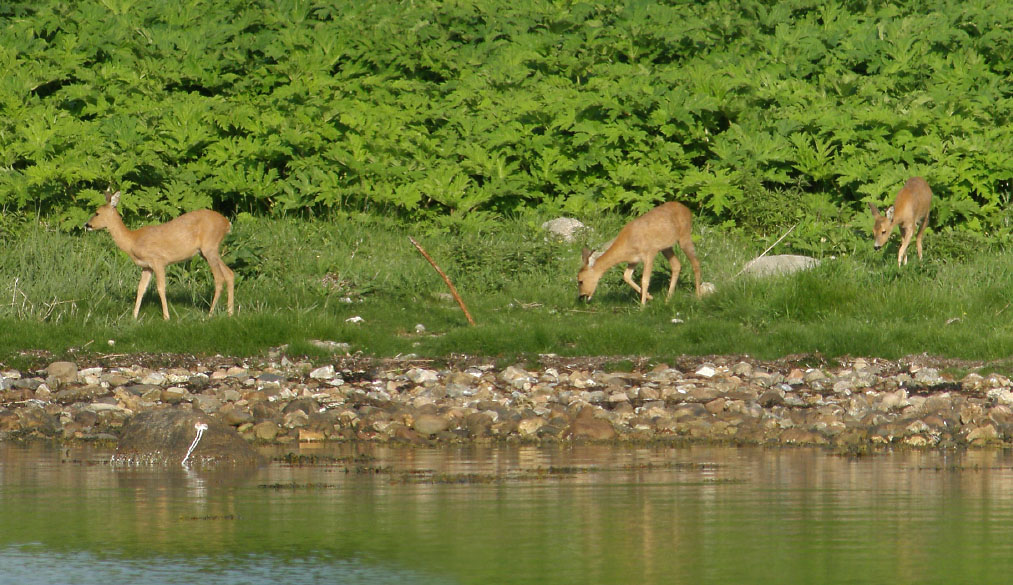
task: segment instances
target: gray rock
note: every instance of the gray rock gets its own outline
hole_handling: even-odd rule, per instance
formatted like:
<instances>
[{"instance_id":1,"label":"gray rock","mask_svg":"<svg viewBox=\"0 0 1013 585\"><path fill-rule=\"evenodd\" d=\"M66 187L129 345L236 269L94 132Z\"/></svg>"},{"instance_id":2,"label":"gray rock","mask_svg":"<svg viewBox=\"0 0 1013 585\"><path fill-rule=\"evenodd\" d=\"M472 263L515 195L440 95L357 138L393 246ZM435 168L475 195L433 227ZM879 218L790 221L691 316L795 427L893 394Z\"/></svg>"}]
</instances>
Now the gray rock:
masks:
<instances>
[{"instance_id":1,"label":"gray rock","mask_svg":"<svg viewBox=\"0 0 1013 585\"><path fill-rule=\"evenodd\" d=\"M280 434L280 428L274 421L262 421L262 422L255 424L252 429L254 436L257 440L268 442L273 441Z\"/></svg>"},{"instance_id":2,"label":"gray rock","mask_svg":"<svg viewBox=\"0 0 1013 585\"><path fill-rule=\"evenodd\" d=\"M763 277L790 274L802 270L811 269L820 263L818 259L797 255L770 255L756 258L748 262L743 268L741 273L757 277Z\"/></svg>"},{"instance_id":3,"label":"gray rock","mask_svg":"<svg viewBox=\"0 0 1013 585\"><path fill-rule=\"evenodd\" d=\"M581 440L610 440L616 438L616 432L613 426L609 421L595 417L593 409L588 407L584 407L563 434L564 437Z\"/></svg>"},{"instance_id":4,"label":"gray rock","mask_svg":"<svg viewBox=\"0 0 1013 585\"><path fill-rule=\"evenodd\" d=\"M541 227L552 235L560 239L565 242L572 242L575 238L578 231L588 228L578 220L567 217L561 217L544 222Z\"/></svg>"},{"instance_id":5,"label":"gray rock","mask_svg":"<svg viewBox=\"0 0 1013 585\"><path fill-rule=\"evenodd\" d=\"M231 427L211 417L192 410L169 408L141 413L134 416L123 426L121 438L114 459L117 463L181 464L198 433L196 425L208 425L187 461L192 465L216 465L225 464L250 465L259 463L261 459L245 440Z\"/></svg>"},{"instance_id":6,"label":"gray rock","mask_svg":"<svg viewBox=\"0 0 1013 585\"><path fill-rule=\"evenodd\" d=\"M412 427L415 431L424 436L430 436L444 431L448 429L450 425L450 421L445 417L433 414L421 414L415 417Z\"/></svg>"},{"instance_id":7,"label":"gray rock","mask_svg":"<svg viewBox=\"0 0 1013 585\"><path fill-rule=\"evenodd\" d=\"M335 369L332 365L327 365L315 369L309 373L310 378L323 380L324 379L332 379L335 375Z\"/></svg>"},{"instance_id":8,"label":"gray rock","mask_svg":"<svg viewBox=\"0 0 1013 585\"><path fill-rule=\"evenodd\" d=\"M439 380L439 376L437 372L432 370L418 368L414 368L405 373L408 379L414 383L420 385L424 385L428 383L434 383Z\"/></svg>"},{"instance_id":9,"label":"gray rock","mask_svg":"<svg viewBox=\"0 0 1013 585\"><path fill-rule=\"evenodd\" d=\"M77 381L77 376L78 370L76 364L72 362L58 361L50 364L46 369L48 383L52 386L58 386L72 383Z\"/></svg>"}]
</instances>

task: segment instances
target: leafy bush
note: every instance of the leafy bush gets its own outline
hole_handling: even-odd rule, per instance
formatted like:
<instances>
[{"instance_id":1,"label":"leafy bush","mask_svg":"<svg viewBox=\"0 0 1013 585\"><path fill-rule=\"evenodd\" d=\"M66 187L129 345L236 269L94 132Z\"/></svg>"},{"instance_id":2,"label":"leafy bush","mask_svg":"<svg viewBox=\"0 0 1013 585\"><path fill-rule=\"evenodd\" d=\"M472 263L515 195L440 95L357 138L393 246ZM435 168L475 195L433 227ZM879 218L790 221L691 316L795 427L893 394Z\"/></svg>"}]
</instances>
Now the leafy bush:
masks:
<instances>
[{"instance_id":1,"label":"leafy bush","mask_svg":"<svg viewBox=\"0 0 1013 585\"><path fill-rule=\"evenodd\" d=\"M534 207L584 214L608 209L637 214L666 199L681 198L708 222L773 233L802 221L792 239L800 249L811 249L865 209L865 202L887 203L907 177L924 174L936 192L934 227L1008 237L1013 155L1010 76L1013 72L1013 5L982 0L934 0L902 4L759 0L593 3L522 0L464 3L439 1L197 0L181 4L139 0L11 0L0 8L0 123L0 206L55 218L65 229L80 225L109 184L124 189L127 214L161 219L207 205L227 213L292 214L362 211L427 220L438 226L487 226L502 215Z\"/></svg>"}]
</instances>

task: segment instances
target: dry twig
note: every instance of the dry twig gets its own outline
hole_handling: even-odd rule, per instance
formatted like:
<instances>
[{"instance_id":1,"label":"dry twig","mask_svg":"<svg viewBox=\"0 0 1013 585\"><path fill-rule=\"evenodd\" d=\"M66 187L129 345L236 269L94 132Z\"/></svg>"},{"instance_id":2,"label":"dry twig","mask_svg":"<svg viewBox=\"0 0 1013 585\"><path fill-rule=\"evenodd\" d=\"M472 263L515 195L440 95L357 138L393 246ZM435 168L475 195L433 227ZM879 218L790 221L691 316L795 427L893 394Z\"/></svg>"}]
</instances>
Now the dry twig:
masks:
<instances>
[{"instance_id":1,"label":"dry twig","mask_svg":"<svg viewBox=\"0 0 1013 585\"><path fill-rule=\"evenodd\" d=\"M408 239L441 276L447 285L452 295L461 308L469 323L473 326L476 324L456 289L448 277L439 267L426 251L409 235Z\"/></svg>"}]
</instances>

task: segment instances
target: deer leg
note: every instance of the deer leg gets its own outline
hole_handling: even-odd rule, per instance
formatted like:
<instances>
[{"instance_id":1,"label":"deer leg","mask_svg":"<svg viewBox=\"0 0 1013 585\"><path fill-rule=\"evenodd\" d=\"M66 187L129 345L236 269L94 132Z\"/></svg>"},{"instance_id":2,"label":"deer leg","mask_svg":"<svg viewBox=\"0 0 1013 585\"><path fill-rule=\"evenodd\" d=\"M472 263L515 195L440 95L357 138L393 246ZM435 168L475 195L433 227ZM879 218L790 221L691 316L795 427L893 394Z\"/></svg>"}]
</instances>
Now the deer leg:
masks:
<instances>
[{"instance_id":1,"label":"deer leg","mask_svg":"<svg viewBox=\"0 0 1013 585\"><path fill-rule=\"evenodd\" d=\"M225 278L227 286L227 305L228 315L232 317L234 306L233 300L234 290L234 273L224 262L220 260L220 267L224 278Z\"/></svg>"},{"instance_id":2,"label":"deer leg","mask_svg":"<svg viewBox=\"0 0 1013 585\"><path fill-rule=\"evenodd\" d=\"M694 272L695 284L695 292L698 299L701 295L701 272L700 265L695 253L695 247L691 239L687 236L684 240L679 242L680 247L688 259Z\"/></svg>"},{"instance_id":3,"label":"deer leg","mask_svg":"<svg viewBox=\"0 0 1013 585\"><path fill-rule=\"evenodd\" d=\"M907 263L907 256L906 252L914 231L913 226L904 225L903 228L903 239L898 254L898 266L902 266L902 259L905 266Z\"/></svg>"},{"instance_id":4,"label":"deer leg","mask_svg":"<svg viewBox=\"0 0 1013 585\"><path fill-rule=\"evenodd\" d=\"M167 306L166 294L166 270L164 266L154 266L153 269L155 274L157 291L161 302L162 311L164 320L169 320L169 314Z\"/></svg>"},{"instance_id":5,"label":"deer leg","mask_svg":"<svg viewBox=\"0 0 1013 585\"><path fill-rule=\"evenodd\" d=\"M139 311L141 305L142 299L146 291L151 279L152 273L151 269L146 268L142 270L142 275L138 286L134 309L133 312L133 318L138 319Z\"/></svg>"},{"instance_id":6,"label":"deer leg","mask_svg":"<svg viewBox=\"0 0 1013 585\"><path fill-rule=\"evenodd\" d=\"M643 259L643 272L641 278L641 306L643 307L651 296L648 292L649 288L649 284L653 267L654 257L650 256Z\"/></svg>"},{"instance_id":7,"label":"deer leg","mask_svg":"<svg viewBox=\"0 0 1013 585\"><path fill-rule=\"evenodd\" d=\"M916 238L916 248L919 260L920 262L922 259L922 245L923 237L928 221L928 214L927 212L923 219Z\"/></svg>"},{"instance_id":8,"label":"deer leg","mask_svg":"<svg viewBox=\"0 0 1013 585\"><path fill-rule=\"evenodd\" d=\"M641 287L635 283L632 277L636 264L637 263L629 263L624 271L623 278L626 283L630 286L639 294L641 293Z\"/></svg>"},{"instance_id":9,"label":"deer leg","mask_svg":"<svg viewBox=\"0 0 1013 585\"><path fill-rule=\"evenodd\" d=\"M666 302L670 299L676 285L681 269L681 264L676 255L672 247L662 250L662 253L669 262L671 269L671 277L667 295L666 298Z\"/></svg>"},{"instance_id":10,"label":"deer leg","mask_svg":"<svg viewBox=\"0 0 1013 585\"><path fill-rule=\"evenodd\" d=\"M221 270L221 266L222 262L218 256L210 251L201 250L202 255L208 263L214 279L214 292L209 311L209 316L213 313L221 292L225 278Z\"/></svg>"},{"instance_id":11,"label":"deer leg","mask_svg":"<svg viewBox=\"0 0 1013 585\"><path fill-rule=\"evenodd\" d=\"M222 290L222 284L219 278L223 279L228 287L229 299L229 314L231 317L233 308L232 297L233 291L235 290L236 276L218 253L218 249L214 249L204 256L208 261L208 265L212 265L212 272L215 272L214 266L218 266L218 272L215 276L215 297L211 302L211 310L215 311L215 302ZM209 310L208 314L212 314Z\"/></svg>"}]
</instances>

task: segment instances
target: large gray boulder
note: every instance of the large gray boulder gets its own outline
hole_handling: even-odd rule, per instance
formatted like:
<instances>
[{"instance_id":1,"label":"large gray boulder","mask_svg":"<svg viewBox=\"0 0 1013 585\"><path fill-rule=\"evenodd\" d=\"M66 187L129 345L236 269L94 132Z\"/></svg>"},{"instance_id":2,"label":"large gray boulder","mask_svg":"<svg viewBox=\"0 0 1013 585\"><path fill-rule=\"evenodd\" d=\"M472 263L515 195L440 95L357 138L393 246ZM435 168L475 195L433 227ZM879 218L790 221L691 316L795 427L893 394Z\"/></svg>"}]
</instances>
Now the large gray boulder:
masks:
<instances>
[{"instance_id":1,"label":"large gray boulder","mask_svg":"<svg viewBox=\"0 0 1013 585\"><path fill-rule=\"evenodd\" d=\"M575 239L577 232L588 228L581 222L573 218L565 217L560 217L543 223L540 227L565 242L571 242Z\"/></svg>"},{"instance_id":2,"label":"large gray boulder","mask_svg":"<svg viewBox=\"0 0 1013 585\"><path fill-rule=\"evenodd\" d=\"M810 269L821 263L817 259L799 255L771 255L756 258L747 263L740 273L760 277L790 274L798 271Z\"/></svg>"},{"instance_id":3,"label":"large gray boulder","mask_svg":"<svg viewBox=\"0 0 1013 585\"><path fill-rule=\"evenodd\" d=\"M129 464L181 465L197 434L197 425L207 425L187 461L189 465L254 465L259 463L261 458L256 452L233 428L202 412L180 408L169 408L159 410L143 412L129 419L122 429L122 434L113 462Z\"/></svg>"}]
</instances>

